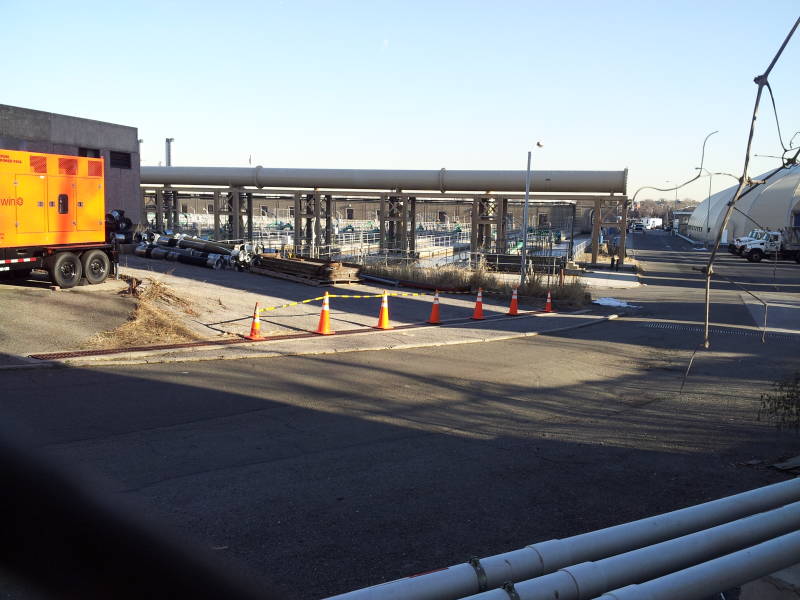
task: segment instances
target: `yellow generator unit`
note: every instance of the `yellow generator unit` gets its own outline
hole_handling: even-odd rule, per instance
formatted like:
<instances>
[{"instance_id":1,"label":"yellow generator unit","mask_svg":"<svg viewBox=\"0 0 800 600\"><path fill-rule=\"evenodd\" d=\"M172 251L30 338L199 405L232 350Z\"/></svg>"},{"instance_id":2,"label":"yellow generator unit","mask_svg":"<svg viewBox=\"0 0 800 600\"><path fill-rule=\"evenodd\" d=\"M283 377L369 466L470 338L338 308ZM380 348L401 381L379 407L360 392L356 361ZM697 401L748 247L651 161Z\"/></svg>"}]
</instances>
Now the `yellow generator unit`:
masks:
<instances>
[{"instance_id":1,"label":"yellow generator unit","mask_svg":"<svg viewBox=\"0 0 800 600\"><path fill-rule=\"evenodd\" d=\"M116 254L106 238L104 190L104 164L102 159L6 150L0 149L0 273L26 277L34 269L47 269L54 284L66 288L76 286L84 276L88 283L99 283L106 279Z\"/></svg>"}]
</instances>

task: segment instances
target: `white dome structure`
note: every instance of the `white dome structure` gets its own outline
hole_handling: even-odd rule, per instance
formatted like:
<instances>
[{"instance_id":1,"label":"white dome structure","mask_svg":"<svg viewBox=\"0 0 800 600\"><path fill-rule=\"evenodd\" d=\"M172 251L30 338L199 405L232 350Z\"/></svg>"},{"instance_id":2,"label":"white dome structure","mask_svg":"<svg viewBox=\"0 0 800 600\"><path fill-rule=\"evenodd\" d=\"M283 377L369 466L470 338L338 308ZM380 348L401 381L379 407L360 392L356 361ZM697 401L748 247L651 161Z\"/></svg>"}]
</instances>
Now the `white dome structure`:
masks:
<instances>
[{"instance_id":1,"label":"white dome structure","mask_svg":"<svg viewBox=\"0 0 800 600\"><path fill-rule=\"evenodd\" d=\"M800 165L794 165L775 174L764 184L758 185L751 191L741 196L735 207L741 212L733 211L722 239L723 245L757 227L753 220L770 230L781 230L790 226L800 227ZM735 185L713 195L699 204L695 209L689 219L687 233L692 239L699 241L714 242L721 226L728 203L733 196L737 186ZM759 180L767 176L769 172L753 178ZM752 220L748 219L745 215L751 216Z\"/></svg>"}]
</instances>

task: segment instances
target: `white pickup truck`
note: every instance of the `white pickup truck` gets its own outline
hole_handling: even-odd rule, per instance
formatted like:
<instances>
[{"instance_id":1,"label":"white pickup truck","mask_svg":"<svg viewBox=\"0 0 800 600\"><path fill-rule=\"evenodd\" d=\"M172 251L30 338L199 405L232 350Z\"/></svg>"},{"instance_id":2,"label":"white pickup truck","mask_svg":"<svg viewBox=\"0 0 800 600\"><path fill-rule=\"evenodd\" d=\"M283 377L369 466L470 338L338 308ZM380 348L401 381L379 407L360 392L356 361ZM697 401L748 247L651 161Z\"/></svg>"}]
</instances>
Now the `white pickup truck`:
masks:
<instances>
[{"instance_id":1,"label":"white pickup truck","mask_svg":"<svg viewBox=\"0 0 800 600\"><path fill-rule=\"evenodd\" d=\"M735 254L742 255L746 245L750 242L759 240L766 236L767 232L765 230L757 229L753 229L744 236L734 238L733 242L728 247L729 251Z\"/></svg>"},{"instance_id":2,"label":"white pickup truck","mask_svg":"<svg viewBox=\"0 0 800 600\"><path fill-rule=\"evenodd\" d=\"M793 259L800 264L800 232L800 228L788 228L783 231L770 231L760 238L749 242L743 247L742 255L746 257L748 261L755 262L760 262L763 258L768 257L780 260L789 260Z\"/></svg>"}]
</instances>

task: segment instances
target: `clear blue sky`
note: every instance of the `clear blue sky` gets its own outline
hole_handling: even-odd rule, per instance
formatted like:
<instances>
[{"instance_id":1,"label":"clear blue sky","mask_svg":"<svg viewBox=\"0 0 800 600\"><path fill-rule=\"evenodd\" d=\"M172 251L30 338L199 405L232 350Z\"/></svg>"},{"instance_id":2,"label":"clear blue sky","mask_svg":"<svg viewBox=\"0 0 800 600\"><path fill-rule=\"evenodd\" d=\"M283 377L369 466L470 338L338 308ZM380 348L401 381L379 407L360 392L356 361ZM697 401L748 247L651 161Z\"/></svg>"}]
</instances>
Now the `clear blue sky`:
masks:
<instances>
[{"instance_id":1,"label":"clear blue sky","mask_svg":"<svg viewBox=\"0 0 800 600\"><path fill-rule=\"evenodd\" d=\"M629 189L692 177L704 135L720 129L709 141L706 165L712 170L740 172L756 87L751 79L763 71L800 11L797 0L743 1L462 1L251 1L21 2L4 1L4 44L16 57L5 61L7 71L0 102L135 126L140 130L143 164L163 162L164 137L174 137L174 165L247 165L251 153L254 165L283 167L524 169L527 150L540 140L546 145L534 153L534 169L630 169ZM800 129L799 94L800 31L771 75L785 139ZM763 103L755 152L779 155L780 148L770 107ZM707 194L707 179L679 195L701 199ZM778 161L756 158L753 171L762 172ZM720 176L713 181L715 192L732 182Z\"/></svg>"}]
</instances>

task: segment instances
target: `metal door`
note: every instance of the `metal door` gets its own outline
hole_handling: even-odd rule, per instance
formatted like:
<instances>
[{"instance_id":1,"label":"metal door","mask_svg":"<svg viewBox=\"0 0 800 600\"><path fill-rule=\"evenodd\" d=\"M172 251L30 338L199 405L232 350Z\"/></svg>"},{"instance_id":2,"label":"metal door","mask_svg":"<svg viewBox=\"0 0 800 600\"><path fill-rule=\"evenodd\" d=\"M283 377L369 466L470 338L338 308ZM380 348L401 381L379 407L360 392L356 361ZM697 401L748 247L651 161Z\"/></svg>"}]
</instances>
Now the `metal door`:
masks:
<instances>
[{"instance_id":1,"label":"metal door","mask_svg":"<svg viewBox=\"0 0 800 600\"><path fill-rule=\"evenodd\" d=\"M46 214L46 207L45 207L47 183L46 178L41 175L21 175L15 175L15 194L17 233L43 233L47 231Z\"/></svg>"},{"instance_id":2,"label":"metal door","mask_svg":"<svg viewBox=\"0 0 800 600\"><path fill-rule=\"evenodd\" d=\"M83 178L77 178L76 210L77 220L77 229L80 231L102 231L104 227L103 183L101 179Z\"/></svg>"},{"instance_id":3,"label":"metal door","mask_svg":"<svg viewBox=\"0 0 800 600\"><path fill-rule=\"evenodd\" d=\"M66 177L50 176L48 180L47 208L48 222L48 232L72 232L76 230L76 186L74 177ZM65 243L69 240L58 240Z\"/></svg>"}]
</instances>

